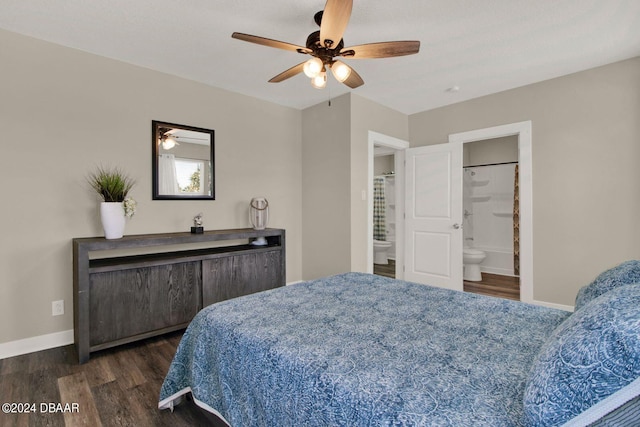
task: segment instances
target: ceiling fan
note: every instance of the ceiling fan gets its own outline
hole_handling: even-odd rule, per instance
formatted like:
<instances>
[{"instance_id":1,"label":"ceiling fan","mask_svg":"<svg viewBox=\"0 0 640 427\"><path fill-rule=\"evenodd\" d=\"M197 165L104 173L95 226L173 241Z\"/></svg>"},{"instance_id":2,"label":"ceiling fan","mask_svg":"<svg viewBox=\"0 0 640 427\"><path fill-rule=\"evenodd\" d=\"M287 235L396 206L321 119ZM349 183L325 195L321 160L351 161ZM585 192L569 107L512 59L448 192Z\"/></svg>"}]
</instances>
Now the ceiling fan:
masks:
<instances>
[{"instance_id":1,"label":"ceiling fan","mask_svg":"<svg viewBox=\"0 0 640 427\"><path fill-rule=\"evenodd\" d=\"M189 130L163 127L158 127L159 142L165 150L169 150L176 146L180 146L180 142L205 145L211 140L208 138L204 138L200 137L201 133Z\"/></svg>"},{"instance_id":2,"label":"ceiling fan","mask_svg":"<svg viewBox=\"0 0 640 427\"><path fill-rule=\"evenodd\" d=\"M320 30L312 33L308 36L305 47L271 39L237 32L232 33L233 38L270 47L293 51L312 56L311 59L294 66L270 79L269 82L275 83L280 82L303 72L310 78L312 86L319 88L325 87L327 82L327 68L329 68L336 79L351 88L356 88L364 84L363 80L355 70L337 58L341 57L355 59L382 58L409 55L419 53L420 41L400 41L382 42L358 45L345 48L342 37L351 15L353 0L327 0L324 10L316 13L314 17L315 22L320 26Z\"/></svg>"}]
</instances>

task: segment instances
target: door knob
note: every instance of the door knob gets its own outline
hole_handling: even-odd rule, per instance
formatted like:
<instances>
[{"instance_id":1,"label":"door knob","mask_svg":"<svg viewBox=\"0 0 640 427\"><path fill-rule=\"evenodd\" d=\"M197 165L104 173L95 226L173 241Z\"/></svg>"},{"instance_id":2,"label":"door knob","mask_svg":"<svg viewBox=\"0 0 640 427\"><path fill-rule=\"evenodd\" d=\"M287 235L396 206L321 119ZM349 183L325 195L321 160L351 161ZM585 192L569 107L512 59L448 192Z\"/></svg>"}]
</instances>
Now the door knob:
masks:
<instances>
[{"instance_id":1,"label":"door knob","mask_svg":"<svg viewBox=\"0 0 640 427\"><path fill-rule=\"evenodd\" d=\"M456 229L461 229L462 227L462 225L457 223L455 223L454 225L453 223L453 228Z\"/></svg>"}]
</instances>

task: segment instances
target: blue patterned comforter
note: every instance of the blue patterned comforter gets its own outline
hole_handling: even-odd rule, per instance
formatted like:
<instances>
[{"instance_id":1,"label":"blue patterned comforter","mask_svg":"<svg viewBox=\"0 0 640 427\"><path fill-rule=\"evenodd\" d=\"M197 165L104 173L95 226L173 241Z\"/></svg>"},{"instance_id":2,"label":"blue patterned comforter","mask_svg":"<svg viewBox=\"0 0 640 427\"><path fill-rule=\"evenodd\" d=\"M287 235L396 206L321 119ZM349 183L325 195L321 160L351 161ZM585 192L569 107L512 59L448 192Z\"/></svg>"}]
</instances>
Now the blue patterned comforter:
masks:
<instances>
[{"instance_id":1,"label":"blue patterned comforter","mask_svg":"<svg viewBox=\"0 0 640 427\"><path fill-rule=\"evenodd\" d=\"M442 289L360 273L347 273L229 300L204 308L194 319L184 335L161 390L159 408L167 408L180 396L190 391L201 406L217 411L234 427L261 426L521 426L523 422L523 394L527 375L533 360L546 338L571 313L511 301Z\"/></svg>"}]
</instances>

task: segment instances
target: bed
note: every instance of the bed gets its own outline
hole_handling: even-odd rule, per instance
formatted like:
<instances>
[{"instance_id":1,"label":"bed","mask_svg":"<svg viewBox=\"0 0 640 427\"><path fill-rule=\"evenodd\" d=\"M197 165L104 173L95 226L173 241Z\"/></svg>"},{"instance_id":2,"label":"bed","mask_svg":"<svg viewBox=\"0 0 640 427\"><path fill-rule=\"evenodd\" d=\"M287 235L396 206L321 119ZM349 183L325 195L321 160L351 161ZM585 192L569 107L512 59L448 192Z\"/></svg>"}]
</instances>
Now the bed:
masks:
<instances>
[{"instance_id":1,"label":"bed","mask_svg":"<svg viewBox=\"0 0 640 427\"><path fill-rule=\"evenodd\" d=\"M234 426L517 426L585 425L614 416L626 421L637 419L640 388L640 285L632 284L628 272L637 269L640 284L640 263L604 273L606 285L594 286L579 295L574 313L485 296L454 291L361 273L348 273L280 288L217 303L202 310L193 320L183 336L161 390L159 409L171 409L189 393L196 404ZM622 325L597 325L618 317L611 312L622 313ZM624 276L625 286L612 285L608 275ZM593 345L603 333L608 339Z\"/></svg>"}]
</instances>

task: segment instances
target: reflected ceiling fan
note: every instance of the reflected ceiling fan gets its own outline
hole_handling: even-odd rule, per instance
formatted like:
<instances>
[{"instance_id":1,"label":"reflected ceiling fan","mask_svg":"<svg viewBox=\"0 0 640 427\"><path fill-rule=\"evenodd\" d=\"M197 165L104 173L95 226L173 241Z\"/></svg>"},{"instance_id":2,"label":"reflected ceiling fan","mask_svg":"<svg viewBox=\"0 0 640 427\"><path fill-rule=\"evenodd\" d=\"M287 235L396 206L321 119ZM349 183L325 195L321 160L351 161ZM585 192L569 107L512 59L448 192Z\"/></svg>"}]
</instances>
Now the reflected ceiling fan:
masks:
<instances>
[{"instance_id":1,"label":"reflected ceiling fan","mask_svg":"<svg viewBox=\"0 0 640 427\"><path fill-rule=\"evenodd\" d=\"M236 32L232 33L233 38L270 47L293 51L312 56L311 59L294 66L270 79L269 82L275 83L280 82L303 72L310 78L312 86L319 88L325 88L327 81L327 68L329 68L336 79L351 88L356 88L364 84L363 80L354 69L337 58L341 57L355 59L382 58L409 55L419 53L420 41L398 41L371 43L344 48L343 34L350 18L353 0L327 0L324 10L316 13L314 17L315 22L320 26L320 30L312 33L307 38L306 47L257 36Z\"/></svg>"},{"instance_id":2,"label":"reflected ceiling fan","mask_svg":"<svg viewBox=\"0 0 640 427\"><path fill-rule=\"evenodd\" d=\"M181 142L205 145L208 145L209 138L200 138L201 133L193 131L181 129L164 127L158 127L158 133L159 137L158 142L165 150L169 150L176 146L179 146Z\"/></svg>"}]
</instances>

